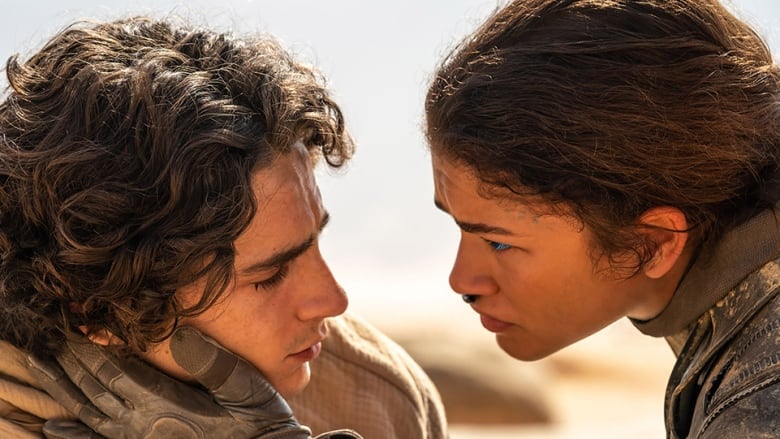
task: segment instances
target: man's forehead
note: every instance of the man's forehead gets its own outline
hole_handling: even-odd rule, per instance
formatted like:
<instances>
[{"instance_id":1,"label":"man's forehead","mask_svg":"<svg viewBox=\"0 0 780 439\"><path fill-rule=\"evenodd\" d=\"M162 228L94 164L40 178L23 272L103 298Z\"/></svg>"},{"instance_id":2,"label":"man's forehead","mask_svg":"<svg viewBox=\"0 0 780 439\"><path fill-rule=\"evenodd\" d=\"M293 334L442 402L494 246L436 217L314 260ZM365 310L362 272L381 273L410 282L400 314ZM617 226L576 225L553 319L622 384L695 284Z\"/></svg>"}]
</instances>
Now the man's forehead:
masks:
<instances>
[{"instance_id":1,"label":"man's forehead","mask_svg":"<svg viewBox=\"0 0 780 439\"><path fill-rule=\"evenodd\" d=\"M313 162L310 152L298 141L285 152L278 155L262 167L254 171L251 181L254 193L259 205L280 191L287 190L297 190L302 186L307 187L311 186L316 187Z\"/></svg>"},{"instance_id":2,"label":"man's forehead","mask_svg":"<svg viewBox=\"0 0 780 439\"><path fill-rule=\"evenodd\" d=\"M277 159L269 166L254 173L252 181L257 207L255 214L246 229L235 241L237 270L266 261L300 246L317 235L329 217L323 206L307 151L300 145Z\"/></svg>"}]
</instances>

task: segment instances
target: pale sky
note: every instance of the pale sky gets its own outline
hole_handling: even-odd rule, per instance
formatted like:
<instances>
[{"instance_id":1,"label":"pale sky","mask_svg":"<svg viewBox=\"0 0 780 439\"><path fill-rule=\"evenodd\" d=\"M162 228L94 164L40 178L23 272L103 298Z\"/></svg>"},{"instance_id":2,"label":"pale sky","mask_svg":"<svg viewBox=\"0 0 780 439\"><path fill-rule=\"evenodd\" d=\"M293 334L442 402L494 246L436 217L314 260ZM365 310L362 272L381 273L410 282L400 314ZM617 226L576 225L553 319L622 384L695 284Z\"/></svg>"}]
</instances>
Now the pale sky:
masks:
<instances>
[{"instance_id":1,"label":"pale sky","mask_svg":"<svg viewBox=\"0 0 780 439\"><path fill-rule=\"evenodd\" d=\"M26 1L5 1L5 13L0 15L0 56L4 60L13 53L28 54L65 25L79 18L110 19L128 15L174 15L187 17L196 23L238 32L268 32L278 37L296 53L319 66L328 78L331 90L345 112L347 125L359 145L355 160L339 176L320 174L320 185L332 219L323 237L322 249L334 273L350 295L353 310L375 320L398 316L400 311L416 316L429 314L441 316L453 309L465 309L459 299L449 290L447 279L457 246L458 231L450 219L433 207L429 159L421 131L421 110L427 79L448 47L498 5L496 0L397 0L384 2L353 0L270 0L174 1L148 0L128 2L72 0ZM780 53L780 3L775 0L733 0L736 9L766 37L775 53Z\"/></svg>"}]
</instances>

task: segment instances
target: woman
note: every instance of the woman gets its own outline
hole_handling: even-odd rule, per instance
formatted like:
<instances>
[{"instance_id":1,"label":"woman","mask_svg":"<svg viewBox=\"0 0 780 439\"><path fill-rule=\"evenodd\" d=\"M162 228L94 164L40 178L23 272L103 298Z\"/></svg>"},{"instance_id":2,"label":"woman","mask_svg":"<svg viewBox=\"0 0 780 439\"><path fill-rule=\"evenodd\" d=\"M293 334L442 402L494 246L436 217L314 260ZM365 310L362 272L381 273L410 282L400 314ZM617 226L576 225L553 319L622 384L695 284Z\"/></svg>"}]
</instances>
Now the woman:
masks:
<instances>
[{"instance_id":1,"label":"woman","mask_svg":"<svg viewBox=\"0 0 780 439\"><path fill-rule=\"evenodd\" d=\"M481 316L482 323L507 353L521 361L542 358L626 316L645 334L666 337L678 358L665 396L668 437L766 437L780 430L780 267L779 146L780 85L770 52L755 32L714 0L515 0L493 14L445 58L432 81L426 101L427 135L432 154L436 206L451 215L461 230L461 240L449 283Z\"/></svg>"}]
</instances>

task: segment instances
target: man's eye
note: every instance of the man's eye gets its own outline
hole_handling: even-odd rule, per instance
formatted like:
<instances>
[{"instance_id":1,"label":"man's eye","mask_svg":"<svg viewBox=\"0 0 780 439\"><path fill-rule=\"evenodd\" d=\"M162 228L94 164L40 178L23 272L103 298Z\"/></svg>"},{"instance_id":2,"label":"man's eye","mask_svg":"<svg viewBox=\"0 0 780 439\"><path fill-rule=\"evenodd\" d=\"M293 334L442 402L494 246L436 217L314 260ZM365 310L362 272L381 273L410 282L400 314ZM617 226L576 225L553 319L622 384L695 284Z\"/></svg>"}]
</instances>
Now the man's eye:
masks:
<instances>
[{"instance_id":1,"label":"man's eye","mask_svg":"<svg viewBox=\"0 0 780 439\"><path fill-rule=\"evenodd\" d=\"M258 282L254 283L255 290L264 289L270 289L282 282L286 277L288 273L288 265L283 265L270 277L265 280Z\"/></svg>"},{"instance_id":2,"label":"man's eye","mask_svg":"<svg viewBox=\"0 0 780 439\"><path fill-rule=\"evenodd\" d=\"M485 241L491 246L493 250L498 252L506 250L512 247L511 245L493 241L489 240Z\"/></svg>"}]
</instances>

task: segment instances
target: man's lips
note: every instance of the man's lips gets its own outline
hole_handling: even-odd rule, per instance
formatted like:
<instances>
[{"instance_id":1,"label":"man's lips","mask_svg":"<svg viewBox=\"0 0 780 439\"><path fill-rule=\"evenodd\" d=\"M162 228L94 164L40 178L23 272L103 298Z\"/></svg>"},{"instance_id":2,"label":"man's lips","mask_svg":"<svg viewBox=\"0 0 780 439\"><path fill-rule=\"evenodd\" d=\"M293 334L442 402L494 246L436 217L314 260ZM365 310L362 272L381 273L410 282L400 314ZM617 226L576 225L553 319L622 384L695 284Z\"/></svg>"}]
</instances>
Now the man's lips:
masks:
<instances>
[{"instance_id":1,"label":"man's lips","mask_svg":"<svg viewBox=\"0 0 780 439\"><path fill-rule=\"evenodd\" d=\"M307 348L295 353L289 355L289 358L302 362L306 362L311 361L319 356L322 348L322 340L319 340Z\"/></svg>"},{"instance_id":2,"label":"man's lips","mask_svg":"<svg viewBox=\"0 0 780 439\"><path fill-rule=\"evenodd\" d=\"M288 357L302 362L310 361L318 357L322 348L322 342L327 338L329 331L325 322L322 322L318 329L318 334L317 338L310 342L306 348L292 354L288 355Z\"/></svg>"}]
</instances>

